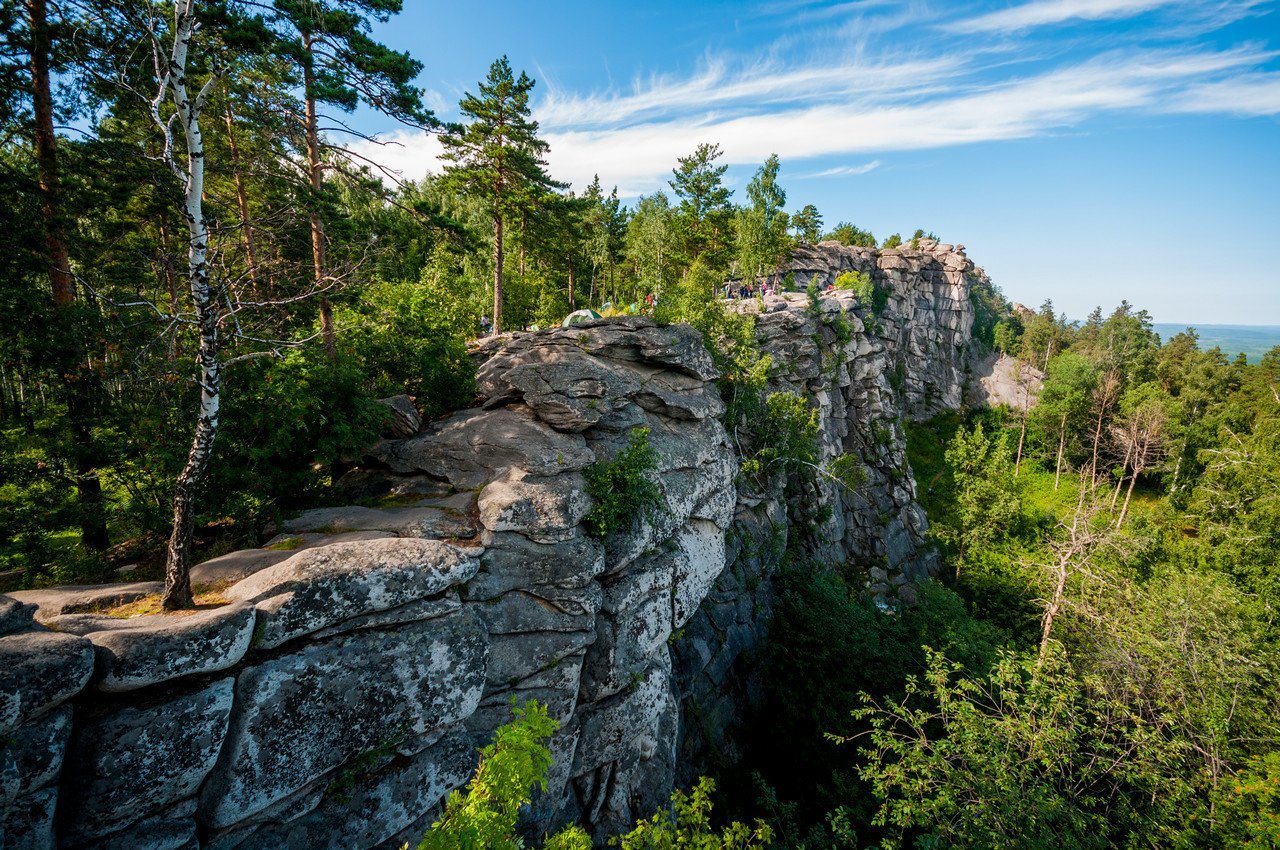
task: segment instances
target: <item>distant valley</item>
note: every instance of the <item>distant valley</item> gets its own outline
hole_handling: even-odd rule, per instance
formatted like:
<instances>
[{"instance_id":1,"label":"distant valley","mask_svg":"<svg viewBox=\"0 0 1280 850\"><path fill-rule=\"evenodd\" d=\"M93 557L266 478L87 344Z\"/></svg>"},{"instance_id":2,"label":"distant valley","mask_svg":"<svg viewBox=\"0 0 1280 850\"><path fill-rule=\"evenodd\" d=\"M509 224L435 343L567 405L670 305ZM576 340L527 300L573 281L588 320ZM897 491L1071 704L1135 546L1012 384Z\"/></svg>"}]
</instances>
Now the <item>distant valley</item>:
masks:
<instances>
[{"instance_id":1,"label":"distant valley","mask_svg":"<svg viewBox=\"0 0 1280 850\"><path fill-rule=\"evenodd\" d=\"M1201 349L1207 350L1217 346L1231 358L1240 352L1245 353L1250 363L1257 363L1267 351L1280 344L1280 325L1267 325L1195 324ZM1153 328L1165 342L1186 329L1188 324L1172 323L1156 323Z\"/></svg>"}]
</instances>

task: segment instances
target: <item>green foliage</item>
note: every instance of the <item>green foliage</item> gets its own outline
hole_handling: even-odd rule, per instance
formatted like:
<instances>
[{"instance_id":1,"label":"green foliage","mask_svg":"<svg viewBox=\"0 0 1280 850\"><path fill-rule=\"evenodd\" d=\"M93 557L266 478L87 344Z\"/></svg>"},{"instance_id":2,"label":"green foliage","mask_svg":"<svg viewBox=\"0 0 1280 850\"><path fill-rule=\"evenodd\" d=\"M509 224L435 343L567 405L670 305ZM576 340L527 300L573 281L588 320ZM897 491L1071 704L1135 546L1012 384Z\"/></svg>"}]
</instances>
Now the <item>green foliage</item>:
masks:
<instances>
[{"instance_id":1,"label":"green foliage","mask_svg":"<svg viewBox=\"0 0 1280 850\"><path fill-rule=\"evenodd\" d=\"M352 358L329 359L319 349L301 349L290 352L281 360L243 364L228 382L233 390L223 408L223 438L218 447L218 463L211 469L204 510L214 517L225 515L258 519L306 506L322 499L332 465L343 459L354 457L374 442L388 412L365 391L363 373ZM176 470L181 458L180 446L174 446L175 451L164 459ZM153 520L158 531L165 518L163 512Z\"/></svg>"},{"instance_id":2,"label":"green foliage","mask_svg":"<svg viewBox=\"0 0 1280 850\"><path fill-rule=\"evenodd\" d=\"M1250 850L1268 850L1280 845L1280 752L1273 751L1261 756L1255 756L1241 769L1222 783L1217 804L1217 814L1227 846Z\"/></svg>"},{"instance_id":3,"label":"green foliage","mask_svg":"<svg viewBox=\"0 0 1280 850\"><path fill-rule=\"evenodd\" d=\"M602 539L612 533L628 529L642 517L653 518L666 507L661 490L653 479L655 460L653 451L648 442L649 430L643 427L633 429L630 433L627 446L610 461L597 461L584 470L588 493L595 503L583 521L592 535Z\"/></svg>"},{"instance_id":4,"label":"green foliage","mask_svg":"<svg viewBox=\"0 0 1280 850\"><path fill-rule=\"evenodd\" d=\"M881 247L884 249L895 249L900 247L903 243L902 236L898 233L894 233L885 239Z\"/></svg>"},{"instance_id":5,"label":"green foliage","mask_svg":"<svg viewBox=\"0 0 1280 850\"><path fill-rule=\"evenodd\" d=\"M797 239L802 242L812 244L818 242L821 237L822 227L822 216L815 205L809 204L791 216L790 226L795 230Z\"/></svg>"},{"instance_id":6,"label":"green foliage","mask_svg":"<svg viewBox=\"0 0 1280 850\"><path fill-rule=\"evenodd\" d=\"M338 314L339 322L349 328L343 337L371 384L372 392L380 396L404 393L413 397L427 419L466 405L474 396L474 368L466 353L466 339L477 325L481 310L460 298L458 280L435 264L424 269L417 283L381 282L371 285L357 305Z\"/></svg>"},{"instance_id":7,"label":"green foliage","mask_svg":"<svg viewBox=\"0 0 1280 850\"><path fill-rule=\"evenodd\" d=\"M758 170L745 189L750 203L738 213L738 263L742 275L749 280L774 271L790 248L790 242L787 232L790 219L785 211L786 193L777 181L780 164L777 155L771 155Z\"/></svg>"},{"instance_id":8,"label":"green foliage","mask_svg":"<svg viewBox=\"0 0 1280 850\"><path fill-rule=\"evenodd\" d=\"M518 850L524 843L514 834L520 808L530 802L533 788L546 788L546 774L552 763L550 752L544 743L558 727L557 721L550 718L545 707L531 700L522 707L513 707L514 720L496 730L494 741L481 750L479 764L465 791L455 790L449 796L444 811L418 845L419 850ZM561 847L575 846L562 843Z\"/></svg>"},{"instance_id":9,"label":"green foliage","mask_svg":"<svg viewBox=\"0 0 1280 850\"><path fill-rule=\"evenodd\" d=\"M700 144L692 155L680 158L669 183L678 200L676 212L679 222L678 232L684 243L684 252L693 262L705 257L714 265L727 264L732 224L731 190L723 185L723 178L729 166L715 164L722 154L719 144Z\"/></svg>"},{"instance_id":10,"label":"green foliage","mask_svg":"<svg viewBox=\"0 0 1280 850\"><path fill-rule=\"evenodd\" d=\"M700 850L762 850L770 845L773 839L772 829L758 820L753 828L736 821L717 832L711 825L712 802L711 797L716 785L710 778L702 776L690 792L676 791L671 797L671 809L660 811L647 820L641 820L632 831L624 835L611 838L609 844L626 850Z\"/></svg>"},{"instance_id":11,"label":"green foliage","mask_svg":"<svg viewBox=\"0 0 1280 850\"><path fill-rule=\"evenodd\" d=\"M906 836L916 834L921 846L1012 846L1028 848L1110 847L1108 817L1122 818L1127 814L1107 790L1115 781L1109 773L1116 761L1127 756L1118 741L1106 735L1106 708L1092 703L1064 659L1056 655L1038 669L1010 654L1003 654L987 675L974 679L962 677L963 666L947 661L941 653L927 650L929 663L924 678L908 677L904 698L881 704L864 693L863 706L852 713L855 719L869 722L872 730L860 752L865 761L858 773L870 784L880 807L871 822L887 830L886 847L910 846Z\"/></svg>"},{"instance_id":12,"label":"green foliage","mask_svg":"<svg viewBox=\"0 0 1280 850\"><path fill-rule=\"evenodd\" d=\"M816 464L818 460L817 434L818 430L818 411L806 398L787 392L777 392L766 395L751 416L750 445L742 465L742 471L748 475L762 475L775 472L796 473Z\"/></svg>"},{"instance_id":13,"label":"green foliage","mask_svg":"<svg viewBox=\"0 0 1280 850\"><path fill-rule=\"evenodd\" d=\"M946 515L936 518L933 533L954 552L958 570L970 552L987 547L998 539L1014 532L1021 516L1021 504L1008 450L1003 437L988 436L982 424L978 423L971 432L957 431L946 451L946 463L952 479L953 502Z\"/></svg>"},{"instance_id":14,"label":"green foliage","mask_svg":"<svg viewBox=\"0 0 1280 850\"><path fill-rule=\"evenodd\" d=\"M802 822L812 822L836 806L850 805L858 823L867 823L873 813L865 807L868 797L848 759L849 753L823 737L825 731L851 736L864 728L848 715L860 691L899 693L906 676L924 671L924 644L939 646L981 669L993 653L994 632L969 617L959 597L936 583L922 587L918 606L898 612L884 612L836 574L809 563L795 563L777 579L778 599L762 664L763 702L750 718L751 768L758 771L785 798L796 802Z\"/></svg>"},{"instance_id":15,"label":"green foliage","mask_svg":"<svg viewBox=\"0 0 1280 850\"><path fill-rule=\"evenodd\" d=\"M545 742L559 726L547 713L546 708L533 700L520 707L513 707L515 718L496 731L494 741L480 751L479 765L465 789L451 792L444 811L418 845L419 850L519 850L527 845L515 831L520 810L531 801L534 788L544 790L552 759ZM609 845L631 850L763 850L773 840L770 828L759 820L752 828L736 822L717 830L711 822L714 781L703 776L689 793L677 790L671 797L671 808L661 810L646 820L640 820L632 831L610 838ZM573 824L546 838L542 850L589 850L593 845L585 831Z\"/></svg>"},{"instance_id":16,"label":"green foliage","mask_svg":"<svg viewBox=\"0 0 1280 850\"><path fill-rule=\"evenodd\" d=\"M995 329L997 324L1010 314L1011 306L1000 290L988 280L980 278L970 278L971 284L969 294L970 300L974 307L975 315L972 333L974 338L990 349L996 348Z\"/></svg>"},{"instance_id":17,"label":"green foliage","mask_svg":"<svg viewBox=\"0 0 1280 850\"><path fill-rule=\"evenodd\" d=\"M841 221L834 228L823 236L823 240L834 240L846 245L873 248L877 247L877 240L871 232L863 230L848 222Z\"/></svg>"},{"instance_id":18,"label":"green foliage","mask_svg":"<svg viewBox=\"0 0 1280 850\"><path fill-rule=\"evenodd\" d=\"M873 319L881 315L888 305L889 290L875 282L868 273L856 271L844 272L836 278L834 285L836 289L852 291L857 297L859 303Z\"/></svg>"}]
</instances>

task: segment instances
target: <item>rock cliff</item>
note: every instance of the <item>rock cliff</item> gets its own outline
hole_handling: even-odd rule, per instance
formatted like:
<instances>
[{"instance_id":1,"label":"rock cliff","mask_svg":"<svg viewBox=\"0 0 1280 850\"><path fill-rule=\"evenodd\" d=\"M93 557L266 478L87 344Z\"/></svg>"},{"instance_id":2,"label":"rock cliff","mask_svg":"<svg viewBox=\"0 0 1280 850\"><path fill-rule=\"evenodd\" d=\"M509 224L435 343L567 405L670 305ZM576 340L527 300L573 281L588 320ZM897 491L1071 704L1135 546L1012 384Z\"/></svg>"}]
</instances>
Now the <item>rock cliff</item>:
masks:
<instances>
[{"instance_id":1,"label":"rock cliff","mask_svg":"<svg viewBox=\"0 0 1280 850\"><path fill-rule=\"evenodd\" d=\"M854 489L814 475L748 481L739 474L737 438L726 431L713 362L696 331L633 317L488 340L477 352L479 403L377 447L342 483L357 505L314 510L286 522L262 549L232 553L194 568L193 581L220 594L222 604L187 615L115 616L105 609L155 591L153 584L64 589L0 596L0 777L0 848L398 847L424 830L447 792L465 782L475 764L475 746L509 718L510 701L537 698L559 719L550 783L528 812L530 830L578 819L603 836L656 809L711 749L732 750L729 731L751 689L750 651L766 639L776 571L788 547L819 560L854 564L867 575L868 591L888 605L912 602L913 584L936 569L905 451L903 421L961 405L969 378L972 281L981 274L959 249L926 241L919 250L877 251L826 244L796 252L789 270L801 284L857 269L870 274L886 294L879 308L838 290L816 300L795 293L737 305L757 314L757 338L772 360L769 391L798 393L817 406L823 465L849 455L863 472ZM664 509L600 541L582 523L591 506L582 470L617 453L637 426L648 427Z\"/></svg>"}]
</instances>

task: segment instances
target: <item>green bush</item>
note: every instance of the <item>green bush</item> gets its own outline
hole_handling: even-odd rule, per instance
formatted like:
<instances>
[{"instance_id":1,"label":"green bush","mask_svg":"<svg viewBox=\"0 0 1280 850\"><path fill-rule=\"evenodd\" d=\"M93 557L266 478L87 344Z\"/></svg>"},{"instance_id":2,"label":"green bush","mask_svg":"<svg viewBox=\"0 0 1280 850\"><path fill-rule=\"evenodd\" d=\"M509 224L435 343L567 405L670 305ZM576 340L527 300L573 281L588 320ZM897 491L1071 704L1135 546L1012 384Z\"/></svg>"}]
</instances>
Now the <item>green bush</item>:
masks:
<instances>
[{"instance_id":1,"label":"green bush","mask_svg":"<svg viewBox=\"0 0 1280 850\"><path fill-rule=\"evenodd\" d=\"M654 453L648 443L649 429L641 427L631 430L627 447L618 453L612 460L595 462L583 470L588 492L596 503L583 520L591 534L602 539L612 533L630 528L641 517L655 518L666 507L662 494L651 474L655 468Z\"/></svg>"},{"instance_id":2,"label":"green bush","mask_svg":"<svg viewBox=\"0 0 1280 850\"><path fill-rule=\"evenodd\" d=\"M876 283L868 273L852 271L840 274L835 281L834 286L838 289L852 291L856 296L860 304L874 316L880 315L888 304L888 290Z\"/></svg>"},{"instance_id":3,"label":"green bush","mask_svg":"<svg viewBox=\"0 0 1280 850\"><path fill-rule=\"evenodd\" d=\"M474 370L466 352L466 340L478 325L479 312L456 295L457 287L428 268L418 282L381 282L368 287L358 305L340 313L337 320L344 326L343 344L353 352L373 394L380 396L404 393L414 397L425 417L430 418L469 403L475 395ZM547 308L561 317L563 305L557 304Z\"/></svg>"}]
</instances>

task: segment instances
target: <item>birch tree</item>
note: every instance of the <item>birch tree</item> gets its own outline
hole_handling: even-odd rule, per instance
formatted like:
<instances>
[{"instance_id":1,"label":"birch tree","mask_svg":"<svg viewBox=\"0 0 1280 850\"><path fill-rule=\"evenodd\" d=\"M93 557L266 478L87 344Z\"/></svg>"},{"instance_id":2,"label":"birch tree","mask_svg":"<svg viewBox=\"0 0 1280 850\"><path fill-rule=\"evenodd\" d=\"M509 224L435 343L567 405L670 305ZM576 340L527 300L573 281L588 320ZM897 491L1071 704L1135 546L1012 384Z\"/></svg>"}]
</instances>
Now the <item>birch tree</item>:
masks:
<instances>
[{"instance_id":1,"label":"birch tree","mask_svg":"<svg viewBox=\"0 0 1280 850\"><path fill-rule=\"evenodd\" d=\"M293 305L318 290L275 301L245 301L240 297L236 279L213 279L212 236L204 205L207 152L201 123L211 92L224 80L221 69L205 70L202 83L195 71L200 32L196 0L181 0L174 6L172 28L165 32L153 6L143 23L152 43L154 90L146 105L161 142L158 157L167 167L180 190L182 218L186 225L186 280L191 302L190 311L164 310L150 302L138 301L116 306L149 309L164 322L166 334L193 329L197 338L194 375L199 394L198 412L188 454L174 485L172 527L167 547L163 607L172 611L193 606L189 574L199 491L209 469L219 428L224 369L237 362L254 358L280 356L280 349L310 341L269 338L256 332L241 315L248 309ZM122 78L120 84L128 89L130 84ZM242 350L228 351L234 344Z\"/></svg>"}]
</instances>

